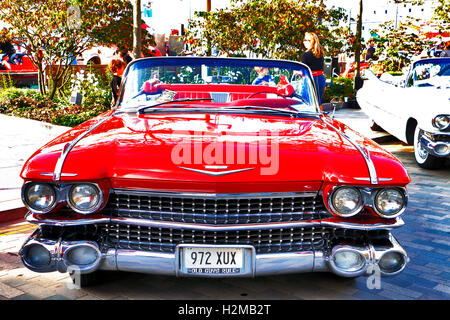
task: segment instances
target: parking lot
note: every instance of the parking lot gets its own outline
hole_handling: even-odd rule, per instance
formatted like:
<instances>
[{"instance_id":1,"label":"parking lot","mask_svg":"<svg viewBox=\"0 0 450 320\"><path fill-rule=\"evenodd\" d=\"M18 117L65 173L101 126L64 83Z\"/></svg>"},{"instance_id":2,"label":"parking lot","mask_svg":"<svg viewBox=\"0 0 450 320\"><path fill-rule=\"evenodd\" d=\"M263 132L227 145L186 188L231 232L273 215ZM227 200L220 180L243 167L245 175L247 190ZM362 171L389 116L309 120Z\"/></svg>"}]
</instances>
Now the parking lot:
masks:
<instances>
[{"instance_id":1,"label":"parking lot","mask_svg":"<svg viewBox=\"0 0 450 320\"><path fill-rule=\"evenodd\" d=\"M336 112L338 118L366 135L370 135L377 142L400 159L406 167L413 181L408 185L409 197L409 206L403 217L406 225L392 232L409 255L410 261L403 272L397 276L381 278L380 288L372 288L368 277L352 279L341 278L329 273L300 274L240 279L222 279L180 278L117 272L107 273L101 283L94 287L79 289L71 289L71 281L68 275L55 272L46 274L39 274L30 271L23 266L17 253L25 239L35 227L23 221L17 221L0 226L0 300L43 299L220 299L422 299L450 299L450 164L447 160L444 170L428 171L420 168L415 164L412 146L407 146L385 133L372 133L368 127L368 120L360 110L346 109Z\"/></svg>"}]
</instances>

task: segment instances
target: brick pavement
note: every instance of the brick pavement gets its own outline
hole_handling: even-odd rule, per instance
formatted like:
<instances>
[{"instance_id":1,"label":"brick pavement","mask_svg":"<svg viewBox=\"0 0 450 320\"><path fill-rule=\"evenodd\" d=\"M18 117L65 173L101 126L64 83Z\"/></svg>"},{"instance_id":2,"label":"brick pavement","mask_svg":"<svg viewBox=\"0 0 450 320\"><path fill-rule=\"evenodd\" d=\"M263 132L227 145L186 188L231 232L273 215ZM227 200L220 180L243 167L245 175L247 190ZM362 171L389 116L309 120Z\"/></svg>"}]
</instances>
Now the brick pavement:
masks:
<instances>
[{"instance_id":1,"label":"brick pavement","mask_svg":"<svg viewBox=\"0 0 450 320\"><path fill-rule=\"evenodd\" d=\"M31 231L26 223L4 226L0 226L0 300L12 299L16 300L37 299L61 300L66 299L92 300L133 299L280 299L292 300L345 299L407 300L450 299L450 162L443 170L429 171L420 168L415 164L412 148L385 134L378 134L377 142L398 157L407 168L412 180L409 186L409 206L403 217L406 225L392 232L407 252L411 260L403 272L396 276L382 278L380 289L368 289L366 277L351 279L341 278L329 273L319 273L273 276L250 279L221 279L179 278L151 275L117 272L108 273L105 281L95 287L77 290L68 288L71 279L65 274L56 273L40 274L34 273L23 267L17 254L25 238ZM338 118L350 124L364 126L367 119L359 110L344 110L336 114ZM14 232L3 232L7 228L16 227Z\"/></svg>"}]
</instances>

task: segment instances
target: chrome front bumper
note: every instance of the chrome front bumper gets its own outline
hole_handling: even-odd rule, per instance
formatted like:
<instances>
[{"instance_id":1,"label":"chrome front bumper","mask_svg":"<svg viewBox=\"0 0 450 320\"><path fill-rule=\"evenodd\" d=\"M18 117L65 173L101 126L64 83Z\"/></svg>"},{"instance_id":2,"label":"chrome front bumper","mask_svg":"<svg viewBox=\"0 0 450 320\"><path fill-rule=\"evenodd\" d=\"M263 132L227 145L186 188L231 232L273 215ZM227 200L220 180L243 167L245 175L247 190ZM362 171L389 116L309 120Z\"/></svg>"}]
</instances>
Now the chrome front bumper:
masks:
<instances>
[{"instance_id":1,"label":"chrome front bumper","mask_svg":"<svg viewBox=\"0 0 450 320\"><path fill-rule=\"evenodd\" d=\"M435 134L423 131L423 133L420 137L419 140L421 144L427 151L430 154L437 157L445 157L450 156L450 142L440 141L432 141L437 139L434 139L430 138L437 135ZM440 133L439 135L446 135L447 137L447 134Z\"/></svg>"},{"instance_id":2,"label":"chrome front bumper","mask_svg":"<svg viewBox=\"0 0 450 320\"><path fill-rule=\"evenodd\" d=\"M241 274L224 275L220 274L202 274L197 276L219 277L230 276L250 277L294 273L317 272L331 272L344 277L352 277L370 274L375 270L380 270L381 275L392 275L397 274L403 270L408 260L407 254L393 236L389 235L389 244L383 247L371 245L364 246L335 245L330 252L313 251L267 254L256 254L254 249L250 246L235 246L244 247L249 250L245 265ZM163 253L109 248L106 252L100 252L98 245L94 242L88 241L81 241L71 242L44 240L38 238L38 229L25 243L20 251L23 263L30 269L37 272L51 272L55 271L64 272L70 271L71 266L67 258L67 253L75 247L84 245L96 249L98 257L92 264L74 268L82 273L89 273L98 270L123 271L174 276L193 276L183 272L180 265L179 250L183 245L178 245L175 253ZM349 272L338 268L334 262L333 256L339 251L351 251L359 253L363 258L363 266L357 270ZM27 262L24 256L26 249L33 245L40 245L50 252L50 263L45 266L37 267ZM399 254L405 259L400 269L393 272L385 272L381 269L377 268L382 257L388 252L394 252ZM207 247L209 245L197 245Z\"/></svg>"}]
</instances>

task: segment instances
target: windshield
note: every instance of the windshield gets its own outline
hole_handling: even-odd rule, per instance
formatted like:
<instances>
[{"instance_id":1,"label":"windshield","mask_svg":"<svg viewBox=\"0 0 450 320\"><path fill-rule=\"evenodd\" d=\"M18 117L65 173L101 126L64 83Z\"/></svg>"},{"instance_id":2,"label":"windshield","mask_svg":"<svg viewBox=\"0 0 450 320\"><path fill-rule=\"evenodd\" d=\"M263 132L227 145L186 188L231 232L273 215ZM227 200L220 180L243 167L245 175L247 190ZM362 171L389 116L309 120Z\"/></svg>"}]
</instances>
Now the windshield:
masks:
<instances>
[{"instance_id":1,"label":"windshield","mask_svg":"<svg viewBox=\"0 0 450 320\"><path fill-rule=\"evenodd\" d=\"M316 113L318 109L313 84L309 70L303 65L295 62L270 60L231 58L172 57L151 58L136 60L129 65L124 75L124 81L118 105L122 109L133 109L160 104L163 102L184 99L196 99L196 107L200 105L211 108L225 107L228 105L252 105L249 100L249 104L237 103L249 99L283 99L288 98L296 100L292 106L298 111ZM174 105L170 103L163 106L169 109Z\"/></svg>"},{"instance_id":2,"label":"windshield","mask_svg":"<svg viewBox=\"0 0 450 320\"><path fill-rule=\"evenodd\" d=\"M436 59L420 61L416 63L414 69L413 73L414 87L426 87L433 86L437 87L450 88L450 59L440 59Z\"/></svg>"}]
</instances>

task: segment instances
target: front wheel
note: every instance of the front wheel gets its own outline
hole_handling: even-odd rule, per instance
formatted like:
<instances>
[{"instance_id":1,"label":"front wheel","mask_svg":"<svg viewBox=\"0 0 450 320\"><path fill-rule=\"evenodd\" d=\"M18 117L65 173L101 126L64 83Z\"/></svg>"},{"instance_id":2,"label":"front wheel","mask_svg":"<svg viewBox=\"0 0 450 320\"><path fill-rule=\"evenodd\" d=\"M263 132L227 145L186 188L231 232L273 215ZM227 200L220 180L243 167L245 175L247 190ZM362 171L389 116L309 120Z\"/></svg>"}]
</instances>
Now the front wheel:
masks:
<instances>
[{"instance_id":1,"label":"front wheel","mask_svg":"<svg viewBox=\"0 0 450 320\"><path fill-rule=\"evenodd\" d=\"M428 169L437 169L442 167L444 163L445 159L431 155L427 150L420 142L420 136L422 135L422 131L417 125L414 134L414 151L415 159L418 165L423 168Z\"/></svg>"}]
</instances>

